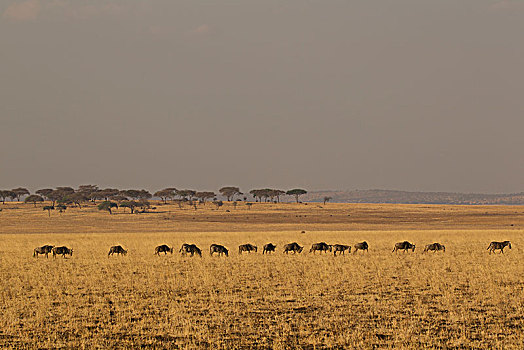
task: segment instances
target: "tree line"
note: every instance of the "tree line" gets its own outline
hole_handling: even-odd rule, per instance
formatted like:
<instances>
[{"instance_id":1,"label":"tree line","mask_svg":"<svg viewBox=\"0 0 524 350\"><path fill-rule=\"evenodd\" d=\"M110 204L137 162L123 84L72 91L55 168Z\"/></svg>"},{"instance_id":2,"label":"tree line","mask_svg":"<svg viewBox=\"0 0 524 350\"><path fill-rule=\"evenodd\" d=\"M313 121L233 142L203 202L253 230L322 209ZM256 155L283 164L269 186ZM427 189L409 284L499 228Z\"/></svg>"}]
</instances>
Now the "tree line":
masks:
<instances>
[{"instance_id":1,"label":"tree line","mask_svg":"<svg viewBox=\"0 0 524 350\"><path fill-rule=\"evenodd\" d=\"M208 201L212 201L218 208L222 202L218 200L218 195L212 191L199 191L188 189L179 189L172 187L162 189L152 193L143 189L132 189L122 190L114 188L107 188L101 189L96 185L81 185L76 189L69 187L45 188L36 190L32 195L28 189L21 187L9 190L0 190L0 199L4 205L7 199L19 201L25 197L24 202L33 204L36 208L37 203L48 201L53 204L43 208L49 212L56 209L61 211L66 210L68 204L80 207L89 202L94 203L102 201L98 206L100 210L105 210L111 213L111 209L119 207L129 208L132 214L136 208L146 209L150 207L149 199L155 197L160 199L165 205L169 200L180 205L185 202L191 205L196 201L204 204ZM280 202L283 195L293 196L298 204L300 196L308 192L303 189L282 190L265 188L267 189L254 189L248 192L256 202ZM248 201L248 196L240 191L239 187L226 186L219 189L217 193L229 201Z\"/></svg>"}]
</instances>

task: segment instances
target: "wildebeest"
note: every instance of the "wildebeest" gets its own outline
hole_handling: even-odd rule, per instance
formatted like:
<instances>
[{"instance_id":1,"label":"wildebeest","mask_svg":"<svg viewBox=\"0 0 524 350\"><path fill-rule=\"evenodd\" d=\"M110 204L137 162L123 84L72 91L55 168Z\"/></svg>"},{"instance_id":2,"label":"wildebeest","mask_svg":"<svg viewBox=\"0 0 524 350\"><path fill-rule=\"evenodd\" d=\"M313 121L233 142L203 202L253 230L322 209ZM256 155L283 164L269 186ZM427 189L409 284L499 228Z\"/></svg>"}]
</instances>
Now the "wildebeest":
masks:
<instances>
[{"instance_id":1,"label":"wildebeest","mask_svg":"<svg viewBox=\"0 0 524 350\"><path fill-rule=\"evenodd\" d=\"M200 248L199 248L194 244L190 244L184 243L180 249L179 252L185 255L188 253L190 253L192 257L195 254L199 255L201 258L202 254Z\"/></svg>"},{"instance_id":2,"label":"wildebeest","mask_svg":"<svg viewBox=\"0 0 524 350\"><path fill-rule=\"evenodd\" d=\"M53 257L56 258L56 255L62 255L64 259L66 254L72 256L73 254L73 250L74 249L63 246L59 246L61 247L55 247L52 249Z\"/></svg>"},{"instance_id":3,"label":"wildebeest","mask_svg":"<svg viewBox=\"0 0 524 350\"><path fill-rule=\"evenodd\" d=\"M496 250L499 249L503 254L503 249L507 246L509 246L510 250L512 248L511 245L510 241L498 242L492 241L494 242L491 242L487 249L488 250L490 251L490 254Z\"/></svg>"},{"instance_id":4,"label":"wildebeest","mask_svg":"<svg viewBox=\"0 0 524 350\"><path fill-rule=\"evenodd\" d=\"M410 248L414 253L415 248L415 244L411 244L411 243L407 241L403 241L403 242L396 243L392 252L395 252L399 250L404 250L404 252L407 252Z\"/></svg>"},{"instance_id":5,"label":"wildebeest","mask_svg":"<svg viewBox=\"0 0 524 350\"><path fill-rule=\"evenodd\" d=\"M443 250L441 251L445 252L445 246L439 243L434 243L426 245L424 250L423 253L425 253L430 250L435 252L438 251Z\"/></svg>"},{"instance_id":6,"label":"wildebeest","mask_svg":"<svg viewBox=\"0 0 524 350\"><path fill-rule=\"evenodd\" d=\"M364 250L368 252L368 243L365 241L358 243L354 245L354 254L359 250Z\"/></svg>"},{"instance_id":7,"label":"wildebeest","mask_svg":"<svg viewBox=\"0 0 524 350\"><path fill-rule=\"evenodd\" d=\"M48 258L48 254L51 253L51 252L54 247L53 245L43 245L45 246L35 248L34 250L33 257L38 257L39 254L44 255L45 255L46 258Z\"/></svg>"},{"instance_id":8,"label":"wildebeest","mask_svg":"<svg viewBox=\"0 0 524 350\"><path fill-rule=\"evenodd\" d=\"M216 244L212 244L210 247L210 253L211 257L216 251L220 257L222 254L226 254L224 255L228 256L228 249L221 245Z\"/></svg>"},{"instance_id":9,"label":"wildebeest","mask_svg":"<svg viewBox=\"0 0 524 350\"><path fill-rule=\"evenodd\" d=\"M292 243L286 244L284 247L284 253L288 254L288 252L292 251L295 255L298 251L298 253L301 253L303 249L303 247L299 246L298 243L294 242Z\"/></svg>"},{"instance_id":10,"label":"wildebeest","mask_svg":"<svg viewBox=\"0 0 524 350\"><path fill-rule=\"evenodd\" d=\"M114 254L121 255L125 255L127 254L127 250L125 250L122 246L118 245L119 246L112 246L109 251L108 256L108 258L111 254L111 256Z\"/></svg>"},{"instance_id":11,"label":"wildebeest","mask_svg":"<svg viewBox=\"0 0 524 350\"><path fill-rule=\"evenodd\" d=\"M276 246L276 245L271 244L273 243L269 243L265 245L264 244L263 250L263 254L273 252L275 252Z\"/></svg>"},{"instance_id":12,"label":"wildebeest","mask_svg":"<svg viewBox=\"0 0 524 350\"><path fill-rule=\"evenodd\" d=\"M251 251L257 252L257 246L253 245L248 243L249 244L244 244L239 246L239 254L242 254L242 252L253 252Z\"/></svg>"},{"instance_id":13,"label":"wildebeest","mask_svg":"<svg viewBox=\"0 0 524 350\"><path fill-rule=\"evenodd\" d=\"M155 254L158 255L162 252L164 252L166 256L167 254L167 252L173 253L173 248L168 246L164 244L163 245L157 246L155 249Z\"/></svg>"},{"instance_id":14,"label":"wildebeest","mask_svg":"<svg viewBox=\"0 0 524 350\"><path fill-rule=\"evenodd\" d=\"M322 242L318 243L312 244L310 251L311 254L311 251L314 255L316 251L320 251L320 253L324 252L327 253L328 249L331 253L332 249L332 246L324 242Z\"/></svg>"},{"instance_id":15,"label":"wildebeest","mask_svg":"<svg viewBox=\"0 0 524 350\"><path fill-rule=\"evenodd\" d=\"M334 255L335 257L338 251L340 256L340 254L345 254L345 251L348 250L348 253L351 253L351 246L339 244L336 244L332 246L334 247L333 248Z\"/></svg>"}]
</instances>

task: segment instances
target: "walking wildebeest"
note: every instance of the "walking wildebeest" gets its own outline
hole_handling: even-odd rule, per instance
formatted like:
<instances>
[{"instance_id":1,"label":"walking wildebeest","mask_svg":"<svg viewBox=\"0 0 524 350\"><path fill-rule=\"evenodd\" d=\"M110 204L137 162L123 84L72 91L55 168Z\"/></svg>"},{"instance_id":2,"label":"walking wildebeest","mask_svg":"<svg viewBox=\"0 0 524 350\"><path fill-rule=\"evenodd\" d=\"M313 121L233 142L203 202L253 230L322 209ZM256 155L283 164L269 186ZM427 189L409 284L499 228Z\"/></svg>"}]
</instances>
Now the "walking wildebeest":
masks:
<instances>
[{"instance_id":1,"label":"walking wildebeest","mask_svg":"<svg viewBox=\"0 0 524 350\"><path fill-rule=\"evenodd\" d=\"M51 252L54 247L53 245L43 245L45 246L35 248L34 250L33 257L38 257L39 254L44 255L45 255L46 258L48 258L48 254L51 253Z\"/></svg>"},{"instance_id":2,"label":"walking wildebeest","mask_svg":"<svg viewBox=\"0 0 524 350\"><path fill-rule=\"evenodd\" d=\"M253 252L251 251L257 252L257 246L250 244L244 244L239 246L239 254L242 254L242 252Z\"/></svg>"},{"instance_id":3,"label":"walking wildebeest","mask_svg":"<svg viewBox=\"0 0 524 350\"><path fill-rule=\"evenodd\" d=\"M510 241L498 242L492 241L494 242L491 242L487 249L488 250L490 251L490 254L496 250L499 249L503 254L503 249L507 246L509 246L510 250L512 248L511 245Z\"/></svg>"},{"instance_id":4,"label":"walking wildebeest","mask_svg":"<svg viewBox=\"0 0 524 350\"><path fill-rule=\"evenodd\" d=\"M414 253L415 247L415 245L407 241L403 241L403 242L396 243L392 252L395 252L399 250L404 250L404 252L407 252L410 248Z\"/></svg>"},{"instance_id":5,"label":"walking wildebeest","mask_svg":"<svg viewBox=\"0 0 524 350\"><path fill-rule=\"evenodd\" d=\"M199 248L194 244L190 244L184 243L180 249L179 252L185 255L188 253L190 253L192 257L195 254L199 255L201 258L202 254L200 248Z\"/></svg>"},{"instance_id":6,"label":"walking wildebeest","mask_svg":"<svg viewBox=\"0 0 524 350\"><path fill-rule=\"evenodd\" d=\"M62 255L64 259L66 254L72 256L73 254L73 250L72 248L68 248L64 246L59 246L61 247L55 247L52 249L53 257L56 258L56 255Z\"/></svg>"},{"instance_id":7,"label":"walking wildebeest","mask_svg":"<svg viewBox=\"0 0 524 350\"><path fill-rule=\"evenodd\" d=\"M221 245L216 244L212 244L210 247L210 253L211 257L216 251L220 257L222 254L226 254L224 255L228 256L228 249Z\"/></svg>"},{"instance_id":8,"label":"walking wildebeest","mask_svg":"<svg viewBox=\"0 0 524 350\"><path fill-rule=\"evenodd\" d=\"M439 243L434 243L426 245L424 250L423 253L425 253L430 250L435 252L438 251L443 250L441 251L445 252L445 246Z\"/></svg>"},{"instance_id":9,"label":"walking wildebeest","mask_svg":"<svg viewBox=\"0 0 524 350\"><path fill-rule=\"evenodd\" d=\"M269 243L265 245L264 244L263 250L263 254L273 252L275 252L276 246L276 245L271 244L273 243Z\"/></svg>"},{"instance_id":10,"label":"walking wildebeest","mask_svg":"<svg viewBox=\"0 0 524 350\"><path fill-rule=\"evenodd\" d=\"M173 248L168 246L164 244L163 245L157 246L155 249L155 254L158 255L162 252L164 252L166 256L167 254L167 252L173 253Z\"/></svg>"},{"instance_id":11,"label":"walking wildebeest","mask_svg":"<svg viewBox=\"0 0 524 350\"><path fill-rule=\"evenodd\" d=\"M368 252L368 243L365 241L358 243L354 245L354 254L359 250L365 251L364 250Z\"/></svg>"},{"instance_id":12,"label":"walking wildebeest","mask_svg":"<svg viewBox=\"0 0 524 350\"><path fill-rule=\"evenodd\" d=\"M127 254L127 250L125 250L122 246L118 245L119 246L112 246L109 251L108 256L108 258L111 254L111 256L114 254L121 255L125 255Z\"/></svg>"},{"instance_id":13,"label":"walking wildebeest","mask_svg":"<svg viewBox=\"0 0 524 350\"><path fill-rule=\"evenodd\" d=\"M331 253L332 249L332 246L324 242L322 242L313 244L310 250L310 254L312 252L314 255L316 251L320 251L320 253L324 252L327 253L328 249Z\"/></svg>"},{"instance_id":14,"label":"walking wildebeest","mask_svg":"<svg viewBox=\"0 0 524 350\"><path fill-rule=\"evenodd\" d=\"M286 244L284 247L284 253L288 254L289 251L292 251L295 255L298 251L298 253L301 253L303 249L303 247L299 246L298 243L294 242L292 243Z\"/></svg>"},{"instance_id":15,"label":"walking wildebeest","mask_svg":"<svg viewBox=\"0 0 524 350\"><path fill-rule=\"evenodd\" d=\"M334 244L333 247L334 256L336 256L336 253L339 252L339 256L341 254L345 254L345 251L348 250L348 253L351 253L351 246L339 244Z\"/></svg>"}]
</instances>

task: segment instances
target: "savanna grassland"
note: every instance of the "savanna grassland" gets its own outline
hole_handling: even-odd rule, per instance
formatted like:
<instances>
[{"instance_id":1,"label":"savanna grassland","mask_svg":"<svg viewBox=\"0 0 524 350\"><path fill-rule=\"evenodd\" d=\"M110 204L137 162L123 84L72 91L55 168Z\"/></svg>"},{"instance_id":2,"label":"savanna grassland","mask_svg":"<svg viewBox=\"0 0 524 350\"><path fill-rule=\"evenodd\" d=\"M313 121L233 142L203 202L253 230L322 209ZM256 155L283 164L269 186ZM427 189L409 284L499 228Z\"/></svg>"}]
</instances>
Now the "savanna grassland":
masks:
<instances>
[{"instance_id":1,"label":"savanna grassland","mask_svg":"<svg viewBox=\"0 0 524 350\"><path fill-rule=\"evenodd\" d=\"M373 205L357 204L278 204L254 203L251 209L241 202L236 209L229 202L219 209L210 204L197 208L157 204L151 213L131 214L118 208L112 216L91 206L48 213L30 204L5 203L0 214L0 348L79 349L83 348L282 349L388 349L523 349L524 336L524 207L510 206ZM341 256L309 254L310 244L321 241L353 245L366 240L370 251ZM32 258L33 248L44 244L65 245L74 249L73 257L64 258ZM203 251L203 257L184 257L177 252L183 242L197 244ZM505 254L489 254L486 249L491 240L511 240L513 249L505 248ZM407 240L418 245L414 253L391 253L394 243ZM209 257L210 243L222 244L230 249L230 257ZM305 247L301 255L283 255L282 245L295 241ZM423 245L438 241L446 246L446 252L422 254ZM153 255L155 246L164 243L175 247L175 253L160 256ZM238 255L238 244L252 243L258 246L258 253ZM129 250L126 256L107 256L109 247L118 243ZM262 256L262 246L269 242L277 244L277 253Z\"/></svg>"}]
</instances>

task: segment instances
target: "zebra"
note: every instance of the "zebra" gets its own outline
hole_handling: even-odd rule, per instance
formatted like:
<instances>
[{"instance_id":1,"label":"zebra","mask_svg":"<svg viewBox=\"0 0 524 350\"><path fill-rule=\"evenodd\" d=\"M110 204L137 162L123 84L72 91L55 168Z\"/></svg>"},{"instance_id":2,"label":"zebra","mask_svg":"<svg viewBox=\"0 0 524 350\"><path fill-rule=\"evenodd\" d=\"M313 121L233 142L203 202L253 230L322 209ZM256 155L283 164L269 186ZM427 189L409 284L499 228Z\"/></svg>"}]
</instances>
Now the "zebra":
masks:
<instances>
[{"instance_id":1,"label":"zebra","mask_svg":"<svg viewBox=\"0 0 524 350\"><path fill-rule=\"evenodd\" d=\"M415 247L415 245L408 242L409 241L406 241L402 242L396 243L392 252L396 252L399 250L404 250L404 252L407 252L410 248L414 253Z\"/></svg>"},{"instance_id":2,"label":"zebra","mask_svg":"<svg viewBox=\"0 0 524 350\"><path fill-rule=\"evenodd\" d=\"M173 253L173 248L168 246L164 244L163 245L157 246L155 249L155 254L158 255L162 252L164 252L166 256L167 254L167 252Z\"/></svg>"},{"instance_id":3,"label":"zebra","mask_svg":"<svg viewBox=\"0 0 524 350\"><path fill-rule=\"evenodd\" d=\"M445 251L445 246L439 243L434 243L426 245L424 250L423 253L425 253L431 250L432 251L434 252L442 250L444 253Z\"/></svg>"},{"instance_id":4,"label":"zebra","mask_svg":"<svg viewBox=\"0 0 524 350\"><path fill-rule=\"evenodd\" d=\"M339 252L339 256L341 254L345 254L345 251L348 250L348 253L351 253L351 246L339 244L335 244L334 246L333 244L333 252L335 257L336 255L336 253Z\"/></svg>"},{"instance_id":5,"label":"zebra","mask_svg":"<svg viewBox=\"0 0 524 350\"><path fill-rule=\"evenodd\" d=\"M210 253L211 257L216 251L220 257L222 254L226 254L224 255L228 256L228 249L221 245L216 244L212 244L210 247Z\"/></svg>"},{"instance_id":6,"label":"zebra","mask_svg":"<svg viewBox=\"0 0 524 350\"><path fill-rule=\"evenodd\" d=\"M303 249L303 247L299 246L298 243L294 242L292 243L290 243L284 246L284 253L288 254L289 251L293 251L294 254L299 253L301 253Z\"/></svg>"},{"instance_id":7,"label":"zebra","mask_svg":"<svg viewBox=\"0 0 524 350\"><path fill-rule=\"evenodd\" d=\"M250 244L244 244L239 246L239 254L243 254L241 253L245 251L248 252L253 252L251 251L257 252L257 246Z\"/></svg>"},{"instance_id":8,"label":"zebra","mask_svg":"<svg viewBox=\"0 0 524 350\"><path fill-rule=\"evenodd\" d=\"M122 246L118 245L119 246L112 246L109 251L108 256L108 258L111 254L111 256L116 253L118 255L125 255L127 254L127 250L125 250Z\"/></svg>"},{"instance_id":9,"label":"zebra","mask_svg":"<svg viewBox=\"0 0 524 350\"><path fill-rule=\"evenodd\" d=\"M503 253L503 249L507 246L509 246L510 250L512 248L511 245L510 241L498 242L493 241L493 242L490 243L487 249L488 250L490 251L490 254L496 250L500 250L502 254Z\"/></svg>"},{"instance_id":10,"label":"zebra","mask_svg":"<svg viewBox=\"0 0 524 350\"><path fill-rule=\"evenodd\" d=\"M320 251L320 253L324 252L327 253L328 249L331 253L332 249L332 246L324 242L319 242L321 243L317 243L313 244L309 252L315 254L316 251Z\"/></svg>"},{"instance_id":11,"label":"zebra","mask_svg":"<svg viewBox=\"0 0 524 350\"><path fill-rule=\"evenodd\" d=\"M358 243L354 245L354 254L357 253L358 250L360 250L368 252L368 243L365 241Z\"/></svg>"},{"instance_id":12,"label":"zebra","mask_svg":"<svg viewBox=\"0 0 524 350\"><path fill-rule=\"evenodd\" d=\"M33 253L33 257L38 257L39 254L44 255L45 255L46 258L48 258L48 254L51 253L51 252L54 247L53 245L43 245L45 246L35 248Z\"/></svg>"},{"instance_id":13,"label":"zebra","mask_svg":"<svg viewBox=\"0 0 524 350\"><path fill-rule=\"evenodd\" d=\"M62 255L64 259L66 254L72 256L73 254L73 250L72 248L68 248L64 246L59 246L61 247L56 247L52 248L53 258L56 258L56 255Z\"/></svg>"}]
</instances>

